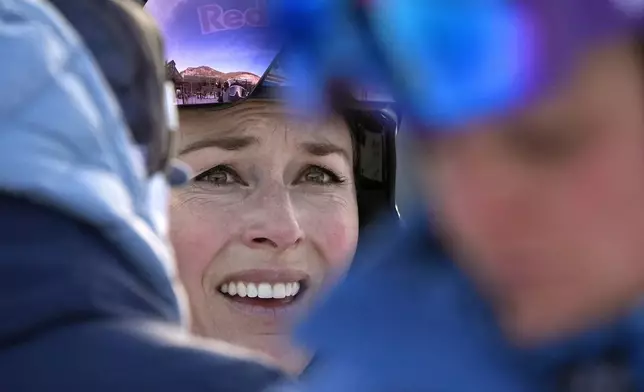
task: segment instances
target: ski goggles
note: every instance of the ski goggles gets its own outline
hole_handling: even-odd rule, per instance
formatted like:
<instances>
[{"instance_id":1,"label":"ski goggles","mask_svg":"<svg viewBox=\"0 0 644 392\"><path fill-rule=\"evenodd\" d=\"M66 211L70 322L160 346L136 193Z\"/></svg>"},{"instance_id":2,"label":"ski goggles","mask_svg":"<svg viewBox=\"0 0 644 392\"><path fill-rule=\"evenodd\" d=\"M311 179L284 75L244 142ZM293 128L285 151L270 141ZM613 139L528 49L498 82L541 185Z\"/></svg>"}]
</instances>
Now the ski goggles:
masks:
<instances>
[{"instance_id":1,"label":"ski goggles","mask_svg":"<svg viewBox=\"0 0 644 392\"><path fill-rule=\"evenodd\" d=\"M274 0L148 0L143 8L157 21L165 39L166 51L166 77L174 83L174 94L179 108L202 107L224 108L248 99L281 98L294 102L303 98L301 93L315 88L311 80L303 80L285 69L299 70L298 63L290 61L291 57L284 54L284 41L279 38L271 21L270 6ZM392 102L389 94L371 88L357 87L361 84L350 80L352 99L358 102Z\"/></svg>"}]
</instances>

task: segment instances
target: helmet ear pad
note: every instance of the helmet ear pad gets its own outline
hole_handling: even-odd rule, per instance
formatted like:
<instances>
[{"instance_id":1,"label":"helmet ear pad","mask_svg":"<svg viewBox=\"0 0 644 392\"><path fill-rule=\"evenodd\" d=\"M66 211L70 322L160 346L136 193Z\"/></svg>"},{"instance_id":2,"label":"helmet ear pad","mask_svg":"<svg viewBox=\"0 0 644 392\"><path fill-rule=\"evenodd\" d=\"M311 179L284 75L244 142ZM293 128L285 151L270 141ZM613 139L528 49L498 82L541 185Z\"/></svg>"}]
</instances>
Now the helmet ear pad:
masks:
<instances>
[{"instance_id":1,"label":"helmet ear pad","mask_svg":"<svg viewBox=\"0 0 644 392\"><path fill-rule=\"evenodd\" d=\"M343 111L352 135L354 158L354 169L357 199L360 223L361 229L367 226L379 217L397 217L395 198L396 153L395 142L397 127L397 120L391 115L382 110L374 109L352 109Z\"/></svg>"}]
</instances>

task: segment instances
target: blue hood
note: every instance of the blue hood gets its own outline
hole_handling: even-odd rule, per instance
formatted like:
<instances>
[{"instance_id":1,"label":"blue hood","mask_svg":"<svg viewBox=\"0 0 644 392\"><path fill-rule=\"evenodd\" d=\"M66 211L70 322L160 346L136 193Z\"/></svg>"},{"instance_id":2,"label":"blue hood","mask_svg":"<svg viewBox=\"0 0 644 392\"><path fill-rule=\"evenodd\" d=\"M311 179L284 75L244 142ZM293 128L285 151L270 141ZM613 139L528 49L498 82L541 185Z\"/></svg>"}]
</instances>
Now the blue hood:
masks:
<instances>
[{"instance_id":1,"label":"blue hood","mask_svg":"<svg viewBox=\"0 0 644 392\"><path fill-rule=\"evenodd\" d=\"M174 258L164 236L155 232L148 206L148 184L140 152L134 148L120 110L99 69L81 40L61 15L46 2L30 0L0 0L0 51L3 55L0 70L0 190L4 196L0 200L0 281L0 313L4 315L0 327L0 342L50 317L60 317L67 307L77 312L96 312L96 303L105 298L115 302L111 306L102 308L107 316L116 317L131 312L133 305L121 301L125 291L128 298L146 297L149 304L138 309L165 320L179 322L183 319L176 293ZM99 265L105 258L100 253L118 253L120 265ZM57 286L56 290L41 290L43 284ZM128 284L115 285L109 282L117 280Z\"/></svg>"}]
</instances>

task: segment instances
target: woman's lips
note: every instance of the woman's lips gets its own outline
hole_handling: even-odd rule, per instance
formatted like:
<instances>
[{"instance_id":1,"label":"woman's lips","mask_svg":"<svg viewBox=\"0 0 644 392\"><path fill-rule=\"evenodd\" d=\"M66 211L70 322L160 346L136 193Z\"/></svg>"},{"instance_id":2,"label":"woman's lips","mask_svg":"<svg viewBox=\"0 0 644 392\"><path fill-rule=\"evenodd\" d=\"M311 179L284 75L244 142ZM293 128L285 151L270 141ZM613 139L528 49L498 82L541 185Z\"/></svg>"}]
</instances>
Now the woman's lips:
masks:
<instances>
[{"instance_id":1,"label":"woman's lips","mask_svg":"<svg viewBox=\"0 0 644 392\"><path fill-rule=\"evenodd\" d=\"M229 300L234 302L261 307L272 308L290 305L304 289L309 278L308 274L293 270L246 270L229 276L219 284L217 288L219 292Z\"/></svg>"}]
</instances>

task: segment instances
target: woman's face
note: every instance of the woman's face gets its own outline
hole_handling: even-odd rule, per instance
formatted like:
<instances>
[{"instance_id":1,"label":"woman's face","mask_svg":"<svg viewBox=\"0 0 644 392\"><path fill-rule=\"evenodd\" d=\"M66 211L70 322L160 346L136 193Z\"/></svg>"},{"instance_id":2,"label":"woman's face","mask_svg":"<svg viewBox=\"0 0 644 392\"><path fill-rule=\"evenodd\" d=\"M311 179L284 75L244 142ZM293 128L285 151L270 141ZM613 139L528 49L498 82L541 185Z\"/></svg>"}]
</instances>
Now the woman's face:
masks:
<instances>
[{"instance_id":1,"label":"woman's face","mask_svg":"<svg viewBox=\"0 0 644 392\"><path fill-rule=\"evenodd\" d=\"M221 339L263 351L277 359L288 369L297 371L306 360L288 345L289 320L309 304L313 296L330 277L344 271L355 250L358 234L357 208L353 172L352 141L348 128L340 118L314 123L294 122L278 104L247 102L222 111L195 111L182 113L181 159L192 167L195 174L193 184L174 193L172 209L172 238L176 251L180 275L189 294L196 332L202 335Z\"/></svg>"}]
</instances>

